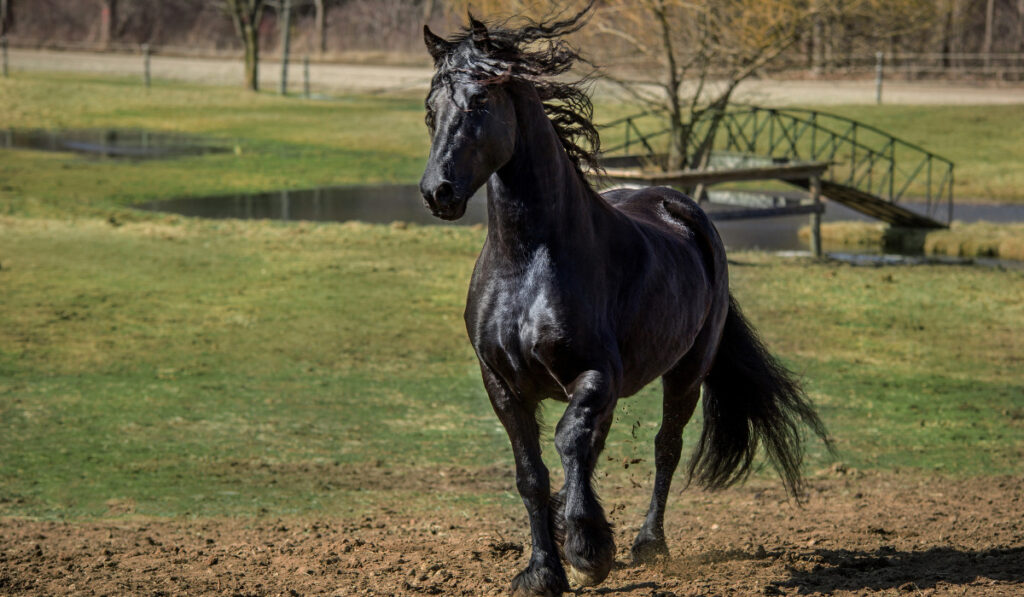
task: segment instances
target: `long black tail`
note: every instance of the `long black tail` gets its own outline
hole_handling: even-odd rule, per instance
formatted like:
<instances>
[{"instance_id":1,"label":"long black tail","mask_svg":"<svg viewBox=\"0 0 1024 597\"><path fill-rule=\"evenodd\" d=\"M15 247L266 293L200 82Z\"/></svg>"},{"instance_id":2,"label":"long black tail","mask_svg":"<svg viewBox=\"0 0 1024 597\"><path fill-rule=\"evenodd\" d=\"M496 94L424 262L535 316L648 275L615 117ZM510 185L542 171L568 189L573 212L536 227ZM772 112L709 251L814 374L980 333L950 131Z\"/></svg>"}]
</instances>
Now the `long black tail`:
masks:
<instances>
[{"instance_id":1,"label":"long black tail","mask_svg":"<svg viewBox=\"0 0 1024 597\"><path fill-rule=\"evenodd\" d=\"M697 447L689 464L690 479L710 488L722 488L744 479L749 473L759 445L763 443L768 457L781 476L789 492L795 496L803 495L800 468L803 456L803 440L800 427L804 423L832 449L826 430L792 373L769 353L730 295L729 308L718 353L705 383L703 398L704 427Z\"/></svg>"}]
</instances>

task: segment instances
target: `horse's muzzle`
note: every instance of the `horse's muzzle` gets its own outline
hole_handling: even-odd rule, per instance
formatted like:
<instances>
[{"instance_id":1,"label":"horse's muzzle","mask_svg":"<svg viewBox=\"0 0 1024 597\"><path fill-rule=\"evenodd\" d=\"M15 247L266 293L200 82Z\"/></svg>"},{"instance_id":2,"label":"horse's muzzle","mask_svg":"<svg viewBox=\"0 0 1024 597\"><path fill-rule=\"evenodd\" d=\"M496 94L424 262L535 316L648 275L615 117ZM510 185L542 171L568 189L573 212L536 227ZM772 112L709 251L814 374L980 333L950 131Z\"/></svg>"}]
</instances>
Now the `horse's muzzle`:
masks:
<instances>
[{"instance_id":1,"label":"horse's muzzle","mask_svg":"<svg viewBox=\"0 0 1024 597\"><path fill-rule=\"evenodd\" d=\"M446 181L442 181L433 188L421 180L420 190L426 205L434 216L449 221L457 220L463 216L466 210L467 199L461 199L457 197L453 185Z\"/></svg>"}]
</instances>

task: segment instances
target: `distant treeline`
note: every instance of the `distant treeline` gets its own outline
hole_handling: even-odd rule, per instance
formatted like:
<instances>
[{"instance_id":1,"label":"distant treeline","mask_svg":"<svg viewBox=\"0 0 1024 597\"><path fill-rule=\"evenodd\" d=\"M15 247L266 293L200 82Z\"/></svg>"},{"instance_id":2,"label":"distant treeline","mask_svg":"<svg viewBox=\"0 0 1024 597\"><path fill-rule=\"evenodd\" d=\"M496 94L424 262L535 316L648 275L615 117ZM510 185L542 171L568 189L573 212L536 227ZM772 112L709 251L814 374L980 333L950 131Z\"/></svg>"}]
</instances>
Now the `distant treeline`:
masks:
<instances>
[{"instance_id":1,"label":"distant treeline","mask_svg":"<svg viewBox=\"0 0 1024 597\"><path fill-rule=\"evenodd\" d=\"M806 0L808 13L814 14L801 29L796 42L773 68L808 69L822 74L872 68L876 52L883 52L908 74L936 75L974 70L1009 78L1024 79L1024 0ZM147 43L154 47L185 49L199 53L238 52L243 47L225 7L225 0L0 0L0 32L5 32L13 44L24 46L117 49ZM314 56L356 52L420 53L420 28L425 21L441 31L461 20L465 0L291 0L293 52ZM280 12L286 0L244 0L263 2L267 8L259 28L260 47L273 53L282 41ZM491 6L516 6L517 2L470 2L476 11L486 13ZM523 3L532 7L562 4L550 1ZM600 60L601 43L586 50ZM614 0L598 0L598 10Z\"/></svg>"}]
</instances>

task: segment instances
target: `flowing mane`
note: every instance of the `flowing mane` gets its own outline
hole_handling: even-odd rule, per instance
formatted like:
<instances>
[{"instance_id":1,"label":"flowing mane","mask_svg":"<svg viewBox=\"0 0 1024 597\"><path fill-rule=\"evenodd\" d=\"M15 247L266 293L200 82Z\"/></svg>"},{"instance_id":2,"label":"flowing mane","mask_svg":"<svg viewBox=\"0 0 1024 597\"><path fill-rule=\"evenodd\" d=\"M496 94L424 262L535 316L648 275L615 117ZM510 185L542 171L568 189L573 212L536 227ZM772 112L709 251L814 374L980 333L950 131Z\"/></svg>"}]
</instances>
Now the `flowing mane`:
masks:
<instances>
[{"instance_id":1,"label":"flowing mane","mask_svg":"<svg viewBox=\"0 0 1024 597\"><path fill-rule=\"evenodd\" d=\"M599 170L598 157L600 146L599 133L592 121L593 106L587 90L588 76L572 81L559 81L554 78L567 72L578 62L588 63L577 50L562 37L580 30L593 6L593 2L571 17L560 19L556 16L546 20L536 21L523 17L501 22L482 22L469 15L469 25L447 41L454 47L470 40L473 50L469 69L465 64L456 64L452 53L438 62L436 74L432 82L432 89L450 77L468 77L486 84L499 84L513 79L532 83L541 99L545 112L569 158L580 172L585 166L595 171Z\"/></svg>"}]
</instances>

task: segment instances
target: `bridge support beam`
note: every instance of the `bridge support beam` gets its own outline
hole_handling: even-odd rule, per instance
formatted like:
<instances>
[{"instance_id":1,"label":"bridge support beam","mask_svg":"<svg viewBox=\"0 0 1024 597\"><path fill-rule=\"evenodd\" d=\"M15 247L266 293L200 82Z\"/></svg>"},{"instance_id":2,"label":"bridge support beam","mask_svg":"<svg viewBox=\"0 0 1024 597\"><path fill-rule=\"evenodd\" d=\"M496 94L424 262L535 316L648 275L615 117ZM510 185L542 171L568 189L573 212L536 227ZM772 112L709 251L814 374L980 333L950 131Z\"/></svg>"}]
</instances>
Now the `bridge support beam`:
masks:
<instances>
[{"instance_id":1,"label":"bridge support beam","mask_svg":"<svg viewBox=\"0 0 1024 597\"><path fill-rule=\"evenodd\" d=\"M810 251L815 258L820 258L823 254L821 236L821 210L816 210L811 213L810 218ZM816 206L820 205L821 201L821 180L819 175L812 175L809 180L809 188L812 204Z\"/></svg>"}]
</instances>

